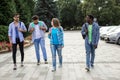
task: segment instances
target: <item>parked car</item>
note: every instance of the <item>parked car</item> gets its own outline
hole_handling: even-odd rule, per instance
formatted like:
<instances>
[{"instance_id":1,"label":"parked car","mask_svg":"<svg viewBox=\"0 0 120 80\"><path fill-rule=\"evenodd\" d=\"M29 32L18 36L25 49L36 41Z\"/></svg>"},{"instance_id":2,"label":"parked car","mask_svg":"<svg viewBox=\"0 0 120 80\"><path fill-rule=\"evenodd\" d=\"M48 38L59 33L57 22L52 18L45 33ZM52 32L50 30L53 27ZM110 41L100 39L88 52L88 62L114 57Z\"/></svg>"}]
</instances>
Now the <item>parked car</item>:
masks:
<instances>
[{"instance_id":1,"label":"parked car","mask_svg":"<svg viewBox=\"0 0 120 80\"><path fill-rule=\"evenodd\" d=\"M104 32L105 31L111 27L105 26L101 26L100 29L100 33Z\"/></svg>"},{"instance_id":2,"label":"parked car","mask_svg":"<svg viewBox=\"0 0 120 80\"><path fill-rule=\"evenodd\" d=\"M109 33L105 36L105 40L106 42L110 42L120 44L120 27L117 28L117 29L110 33Z\"/></svg>"},{"instance_id":3,"label":"parked car","mask_svg":"<svg viewBox=\"0 0 120 80\"><path fill-rule=\"evenodd\" d=\"M113 27L111 26L107 27L101 27L100 30L100 39L103 40L104 35Z\"/></svg>"},{"instance_id":4,"label":"parked car","mask_svg":"<svg viewBox=\"0 0 120 80\"><path fill-rule=\"evenodd\" d=\"M105 31L100 34L100 38L104 40L104 39L106 35L107 34L112 32L118 28L118 26L112 26Z\"/></svg>"}]
</instances>

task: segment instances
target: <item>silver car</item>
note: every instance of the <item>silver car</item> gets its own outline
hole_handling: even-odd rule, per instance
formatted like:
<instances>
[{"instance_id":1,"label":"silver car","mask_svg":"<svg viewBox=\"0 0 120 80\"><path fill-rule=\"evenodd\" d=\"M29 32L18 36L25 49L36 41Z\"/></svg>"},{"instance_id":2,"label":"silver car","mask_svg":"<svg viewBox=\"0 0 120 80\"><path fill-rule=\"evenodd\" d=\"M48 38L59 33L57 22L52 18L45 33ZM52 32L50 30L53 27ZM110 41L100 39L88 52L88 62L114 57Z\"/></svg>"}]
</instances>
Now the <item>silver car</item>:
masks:
<instances>
[{"instance_id":1,"label":"silver car","mask_svg":"<svg viewBox=\"0 0 120 80\"><path fill-rule=\"evenodd\" d=\"M109 33L115 29L116 29L116 26L110 26L100 32L100 39L103 40L104 40L105 37L107 33Z\"/></svg>"},{"instance_id":2,"label":"silver car","mask_svg":"<svg viewBox=\"0 0 120 80\"><path fill-rule=\"evenodd\" d=\"M110 42L120 44L120 28L119 26L116 30L110 33L109 33L105 36L105 40L106 42Z\"/></svg>"}]
</instances>

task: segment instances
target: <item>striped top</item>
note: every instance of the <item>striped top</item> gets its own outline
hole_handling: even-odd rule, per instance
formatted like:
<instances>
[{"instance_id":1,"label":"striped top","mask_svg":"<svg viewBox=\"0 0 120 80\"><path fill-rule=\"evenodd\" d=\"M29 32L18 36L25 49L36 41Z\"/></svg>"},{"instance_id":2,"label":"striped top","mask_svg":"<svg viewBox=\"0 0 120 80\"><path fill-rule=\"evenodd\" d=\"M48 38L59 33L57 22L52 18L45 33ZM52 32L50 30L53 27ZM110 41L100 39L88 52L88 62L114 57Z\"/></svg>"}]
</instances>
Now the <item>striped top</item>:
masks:
<instances>
[{"instance_id":1,"label":"striped top","mask_svg":"<svg viewBox=\"0 0 120 80\"><path fill-rule=\"evenodd\" d=\"M61 26L58 28L51 27L50 30L51 34L48 35L48 37L50 40L50 44L59 44L63 46L64 46L64 41L63 37L64 33L63 32L63 28ZM56 33L56 34L55 35L55 33Z\"/></svg>"}]
</instances>

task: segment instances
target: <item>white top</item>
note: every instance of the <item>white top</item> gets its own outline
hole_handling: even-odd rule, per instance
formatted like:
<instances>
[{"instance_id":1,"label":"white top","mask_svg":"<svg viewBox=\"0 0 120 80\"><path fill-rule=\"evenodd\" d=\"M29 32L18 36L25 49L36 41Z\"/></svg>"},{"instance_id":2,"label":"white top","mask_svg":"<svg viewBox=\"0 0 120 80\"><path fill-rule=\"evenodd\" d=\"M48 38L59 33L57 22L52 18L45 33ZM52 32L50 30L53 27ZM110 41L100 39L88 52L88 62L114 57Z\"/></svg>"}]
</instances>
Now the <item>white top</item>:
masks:
<instances>
[{"instance_id":1,"label":"white top","mask_svg":"<svg viewBox=\"0 0 120 80\"><path fill-rule=\"evenodd\" d=\"M37 25L35 25L35 31L36 35L35 33L35 39L37 39L41 38L40 29L40 27L37 23Z\"/></svg>"}]
</instances>

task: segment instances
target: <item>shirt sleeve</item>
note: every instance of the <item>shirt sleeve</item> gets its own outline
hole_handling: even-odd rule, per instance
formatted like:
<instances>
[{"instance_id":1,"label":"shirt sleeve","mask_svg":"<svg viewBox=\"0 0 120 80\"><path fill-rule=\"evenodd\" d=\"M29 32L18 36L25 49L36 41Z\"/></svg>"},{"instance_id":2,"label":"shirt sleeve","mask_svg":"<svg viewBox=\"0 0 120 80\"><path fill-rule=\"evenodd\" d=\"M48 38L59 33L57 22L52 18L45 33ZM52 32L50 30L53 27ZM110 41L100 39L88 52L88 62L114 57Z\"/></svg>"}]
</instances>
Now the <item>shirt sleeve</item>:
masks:
<instances>
[{"instance_id":1,"label":"shirt sleeve","mask_svg":"<svg viewBox=\"0 0 120 80\"><path fill-rule=\"evenodd\" d=\"M21 23L23 30L27 31L25 24L22 22Z\"/></svg>"},{"instance_id":2,"label":"shirt sleeve","mask_svg":"<svg viewBox=\"0 0 120 80\"><path fill-rule=\"evenodd\" d=\"M99 25L97 25L96 32L96 43L94 44L98 45L100 33L99 32Z\"/></svg>"},{"instance_id":3,"label":"shirt sleeve","mask_svg":"<svg viewBox=\"0 0 120 80\"><path fill-rule=\"evenodd\" d=\"M12 36L12 28L10 23L8 31L8 36Z\"/></svg>"},{"instance_id":4,"label":"shirt sleeve","mask_svg":"<svg viewBox=\"0 0 120 80\"><path fill-rule=\"evenodd\" d=\"M85 24L83 24L81 32L82 35L86 35L85 28Z\"/></svg>"},{"instance_id":5,"label":"shirt sleeve","mask_svg":"<svg viewBox=\"0 0 120 80\"><path fill-rule=\"evenodd\" d=\"M43 27L47 28L45 29L47 30L48 29L46 24L43 22L41 23L43 23Z\"/></svg>"},{"instance_id":6,"label":"shirt sleeve","mask_svg":"<svg viewBox=\"0 0 120 80\"><path fill-rule=\"evenodd\" d=\"M63 27L61 27L62 35L62 46L64 46L64 32Z\"/></svg>"},{"instance_id":7,"label":"shirt sleeve","mask_svg":"<svg viewBox=\"0 0 120 80\"><path fill-rule=\"evenodd\" d=\"M48 38L51 39L51 34L48 34ZM49 28L49 32L53 31L52 30L52 28Z\"/></svg>"},{"instance_id":8,"label":"shirt sleeve","mask_svg":"<svg viewBox=\"0 0 120 80\"><path fill-rule=\"evenodd\" d=\"M30 23L29 26L28 31L30 31L32 27L32 23Z\"/></svg>"}]
</instances>

